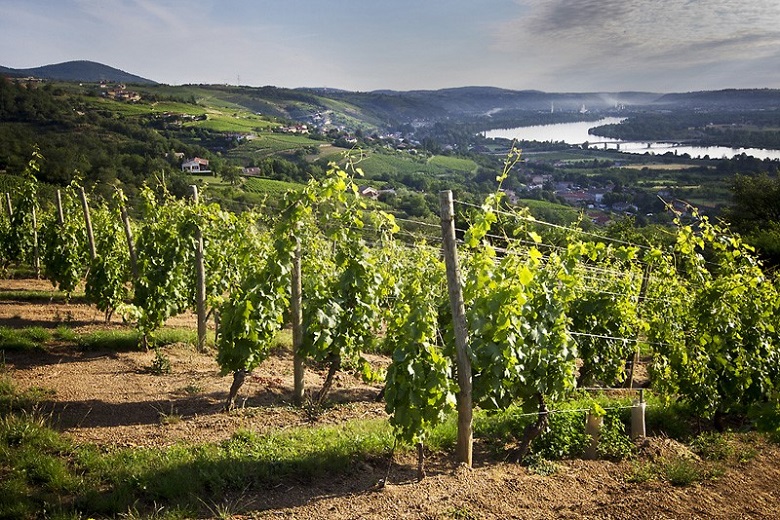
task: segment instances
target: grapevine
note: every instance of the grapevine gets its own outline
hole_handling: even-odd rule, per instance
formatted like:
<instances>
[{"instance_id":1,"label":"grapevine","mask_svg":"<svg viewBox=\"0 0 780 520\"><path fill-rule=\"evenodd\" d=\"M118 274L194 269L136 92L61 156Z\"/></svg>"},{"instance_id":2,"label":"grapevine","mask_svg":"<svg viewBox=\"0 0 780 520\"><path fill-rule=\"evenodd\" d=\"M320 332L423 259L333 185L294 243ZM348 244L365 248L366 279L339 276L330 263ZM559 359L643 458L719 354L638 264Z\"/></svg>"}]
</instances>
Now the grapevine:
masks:
<instances>
[{"instance_id":1,"label":"grapevine","mask_svg":"<svg viewBox=\"0 0 780 520\"><path fill-rule=\"evenodd\" d=\"M78 185L72 184L63 192L62 202L63 222L51 212L42 218L42 257L44 269L44 274L55 286L69 295L73 292L86 273L89 256L87 249L87 238L81 206L77 198Z\"/></svg>"},{"instance_id":2,"label":"grapevine","mask_svg":"<svg viewBox=\"0 0 780 520\"><path fill-rule=\"evenodd\" d=\"M403 265L405 275L400 280L396 303L392 308L392 318L388 321L387 332L388 343L392 350L392 361L387 373L385 400L387 411L397 439L422 446L428 432L437 425L443 422L455 406L455 385L452 379L452 360L444 354L440 341L441 335L438 324L438 310L446 296L446 287L443 264L431 250L421 246L408 255L410 261L398 263ZM418 478L424 477L422 451L420 447L418 466Z\"/></svg>"},{"instance_id":3,"label":"grapevine","mask_svg":"<svg viewBox=\"0 0 780 520\"><path fill-rule=\"evenodd\" d=\"M91 263L86 279L85 294L88 300L96 305L98 309L104 312L106 321L110 321L111 317L115 310L123 306L130 296L129 283L131 279L129 252L126 246L123 229L118 212L102 205L92 211L92 217L95 230L95 237L97 256ZM117 191L118 203L123 203L121 196Z\"/></svg>"}]
</instances>

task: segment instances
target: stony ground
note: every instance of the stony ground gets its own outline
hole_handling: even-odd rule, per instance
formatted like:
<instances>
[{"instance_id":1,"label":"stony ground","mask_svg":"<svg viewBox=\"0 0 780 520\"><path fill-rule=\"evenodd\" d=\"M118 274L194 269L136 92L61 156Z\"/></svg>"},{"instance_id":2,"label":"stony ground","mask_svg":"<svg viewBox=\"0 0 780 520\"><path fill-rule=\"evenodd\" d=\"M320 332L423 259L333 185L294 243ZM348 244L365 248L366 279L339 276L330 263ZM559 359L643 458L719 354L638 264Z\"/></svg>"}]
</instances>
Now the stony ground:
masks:
<instances>
[{"instance_id":1,"label":"stony ground","mask_svg":"<svg viewBox=\"0 0 780 520\"><path fill-rule=\"evenodd\" d=\"M414 460L395 459L387 485L381 485L388 470L385 461L359 464L352 475L321 480L305 486L292 483L275 488L227 497L204 497L203 502L212 506L215 517L227 510L252 518L419 519L587 518L594 519L699 519L780 518L780 447L755 437L748 440L757 454L745 462L730 464L713 479L680 488L658 479L635 483L629 481L637 466L667 454L676 444L668 439L650 439L638 460L622 462L572 460L559 462L553 475L542 476L518 465L497 462L482 455L477 444L474 469L458 468L447 453L431 455L426 480L415 482ZM172 366L168 375L153 375L149 370L155 358L152 352L85 351L55 344L43 352L4 352L5 369L20 387L40 386L51 392L46 405L55 426L79 442L111 446L164 446L179 442L216 442L227 438L240 428L261 432L297 426L312 426L311 416L289 404L292 384L292 361L288 352L279 351L248 379L239 396L239 409L226 414L222 409L232 378L220 375L212 354L200 354L185 346L171 346L164 351ZM52 328L62 324L84 331L107 327L126 328L117 317L109 326L102 323L102 313L86 305L49 302L28 303L3 298L3 291L26 289L51 290L48 282L0 280L0 326L21 327L37 325ZM333 405L324 411L313 426L358 418L385 417L383 405L374 401L378 389L349 374L341 374L333 387ZM325 367L312 367L307 372L307 388L317 389L323 383ZM177 318L177 326L194 326L191 315Z\"/></svg>"}]
</instances>

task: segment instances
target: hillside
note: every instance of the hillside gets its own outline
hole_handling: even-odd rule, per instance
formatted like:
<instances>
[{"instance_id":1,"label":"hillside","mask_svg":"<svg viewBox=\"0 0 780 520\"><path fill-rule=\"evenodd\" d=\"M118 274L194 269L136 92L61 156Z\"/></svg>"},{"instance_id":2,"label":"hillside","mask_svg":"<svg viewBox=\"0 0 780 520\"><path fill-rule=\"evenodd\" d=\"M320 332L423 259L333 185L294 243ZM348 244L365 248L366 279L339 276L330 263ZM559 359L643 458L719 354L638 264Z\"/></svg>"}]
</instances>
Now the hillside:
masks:
<instances>
[{"instance_id":1,"label":"hillside","mask_svg":"<svg viewBox=\"0 0 780 520\"><path fill-rule=\"evenodd\" d=\"M86 82L96 82L107 81L112 82L151 85L157 84L156 82L112 67L95 62L83 60L79 60L24 69L16 69L0 66L0 74L16 77L33 77L52 80Z\"/></svg>"},{"instance_id":2,"label":"hillside","mask_svg":"<svg viewBox=\"0 0 780 520\"><path fill-rule=\"evenodd\" d=\"M660 105L673 106L677 108L690 108L732 110L775 110L780 109L780 89L727 89L725 90L667 94L659 98L656 103Z\"/></svg>"}]
</instances>

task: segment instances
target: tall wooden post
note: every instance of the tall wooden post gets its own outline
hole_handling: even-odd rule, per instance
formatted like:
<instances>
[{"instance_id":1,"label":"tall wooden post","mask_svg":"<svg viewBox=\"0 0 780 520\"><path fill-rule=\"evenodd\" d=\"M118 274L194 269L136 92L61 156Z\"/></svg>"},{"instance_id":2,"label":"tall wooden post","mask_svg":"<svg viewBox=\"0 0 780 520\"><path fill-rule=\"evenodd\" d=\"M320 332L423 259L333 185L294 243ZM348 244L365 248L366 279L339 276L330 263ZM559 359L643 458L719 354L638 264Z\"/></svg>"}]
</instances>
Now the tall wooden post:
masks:
<instances>
[{"instance_id":1,"label":"tall wooden post","mask_svg":"<svg viewBox=\"0 0 780 520\"><path fill-rule=\"evenodd\" d=\"M36 276L36 278L40 278L41 273L40 266L40 256L38 234L38 229L36 211L34 204L31 209L32 224L33 232L33 265Z\"/></svg>"},{"instance_id":2,"label":"tall wooden post","mask_svg":"<svg viewBox=\"0 0 780 520\"><path fill-rule=\"evenodd\" d=\"M624 386L628 388L633 388L636 370L635 370L640 358L640 347L639 338L637 336L636 347L631 360L630 369ZM637 314L641 310L640 307L645 299L651 271L651 266L647 265L643 275L643 277L637 304Z\"/></svg>"},{"instance_id":3,"label":"tall wooden post","mask_svg":"<svg viewBox=\"0 0 780 520\"><path fill-rule=\"evenodd\" d=\"M205 276L204 253L204 242L201 227L197 226L195 231L196 247L195 255L196 269L196 305L198 338L197 349L201 352L205 351L207 331L206 291ZM192 184L194 204L197 206L199 202L197 186Z\"/></svg>"},{"instance_id":4,"label":"tall wooden post","mask_svg":"<svg viewBox=\"0 0 780 520\"><path fill-rule=\"evenodd\" d=\"M298 239L293 260L291 296L292 294L291 309L293 344L294 386L293 400L296 405L301 405L303 402L305 389L304 382L304 375L305 377L303 358L300 352L303 342L302 294L301 259L302 254L300 242Z\"/></svg>"},{"instance_id":5,"label":"tall wooden post","mask_svg":"<svg viewBox=\"0 0 780 520\"><path fill-rule=\"evenodd\" d=\"M447 278L447 282L455 335L457 371L459 390L457 398L458 424L458 435L456 451L457 462L465 463L468 467L472 466L473 423L472 394L472 369L468 348L467 329L460 271L458 262L454 218L454 213L452 192L448 190L440 192L441 222Z\"/></svg>"},{"instance_id":6,"label":"tall wooden post","mask_svg":"<svg viewBox=\"0 0 780 520\"><path fill-rule=\"evenodd\" d=\"M88 203L84 188L80 186L80 196L82 204L84 215L88 239L89 241L91 258L94 260L97 256L95 241L93 231Z\"/></svg>"},{"instance_id":7,"label":"tall wooden post","mask_svg":"<svg viewBox=\"0 0 780 520\"><path fill-rule=\"evenodd\" d=\"M13 214L13 209L12 204L11 197L10 193L6 192L5 195L5 199L6 209L8 214L9 220L12 218Z\"/></svg>"},{"instance_id":8,"label":"tall wooden post","mask_svg":"<svg viewBox=\"0 0 780 520\"><path fill-rule=\"evenodd\" d=\"M57 189L56 192L56 202L57 210L58 222L60 226L64 225L64 214L63 210L61 194L61 190Z\"/></svg>"},{"instance_id":9,"label":"tall wooden post","mask_svg":"<svg viewBox=\"0 0 780 520\"><path fill-rule=\"evenodd\" d=\"M117 188L118 195L118 202L121 219L122 219L125 236L127 243L129 255L131 272L134 284L138 278L137 258L133 238L129 217L123 201L125 200L122 190Z\"/></svg>"}]
</instances>

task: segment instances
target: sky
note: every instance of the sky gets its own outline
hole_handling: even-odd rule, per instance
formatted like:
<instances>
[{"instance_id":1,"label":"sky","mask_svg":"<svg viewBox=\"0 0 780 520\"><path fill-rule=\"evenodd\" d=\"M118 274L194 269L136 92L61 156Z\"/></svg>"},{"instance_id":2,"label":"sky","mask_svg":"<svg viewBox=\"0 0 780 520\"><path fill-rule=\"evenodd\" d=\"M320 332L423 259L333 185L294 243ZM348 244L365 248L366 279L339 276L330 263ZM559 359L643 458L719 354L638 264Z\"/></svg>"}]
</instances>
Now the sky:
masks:
<instances>
[{"instance_id":1,"label":"sky","mask_svg":"<svg viewBox=\"0 0 780 520\"><path fill-rule=\"evenodd\" d=\"M466 86L493 86L517 90L534 89L549 92L641 91L680 92L729 88L780 88L780 0L240 0L0 0L0 66L27 68L73 60L93 60L159 82L173 85L195 83L291 87L329 87L354 91L435 89Z\"/></svg>"}]
</instances>

